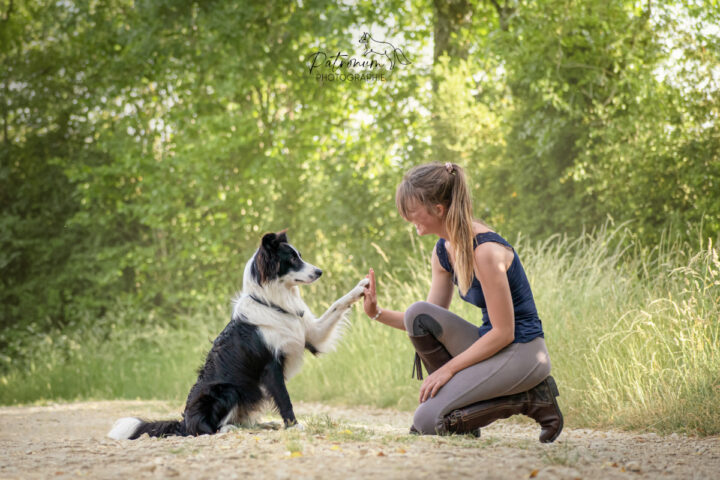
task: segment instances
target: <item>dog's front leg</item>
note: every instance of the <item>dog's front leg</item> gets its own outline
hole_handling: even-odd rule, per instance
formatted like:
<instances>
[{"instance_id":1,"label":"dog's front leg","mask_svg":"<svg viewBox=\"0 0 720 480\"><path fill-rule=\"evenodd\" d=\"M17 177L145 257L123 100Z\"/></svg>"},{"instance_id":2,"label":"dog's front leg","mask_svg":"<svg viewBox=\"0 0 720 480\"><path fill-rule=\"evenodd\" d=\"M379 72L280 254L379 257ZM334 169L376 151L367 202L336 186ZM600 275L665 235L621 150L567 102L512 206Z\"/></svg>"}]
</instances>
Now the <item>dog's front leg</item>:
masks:
<instances>
[{"instance_id":1,"label":"dog's front leg","mask_svg":"<svg viewBox=\"0 0 720 480\"><path fill-rule=\"evenodd\" d=\"M334 327L343 316L343 314L349 310L353 304L362 298L364 292L364 288L370 283L367 278L360 281L352 290L332 304L330 308L319 318L309 326L306 339L309 344L317 347L323 344L330 336Z\"/></svg>"},{"instance_id":2,"label":"dog's front leg","mask_svg":"<svg viewBox=\"0 0 720 480\"><path fill-rule=\"evenodd\" d=\"M261 378L262 383L274 401L284 422L286 428L297 424L290 398L286 387L284 375L284 356L279 358L274 358L266 367Z\"/></svg>"}]
</instances>

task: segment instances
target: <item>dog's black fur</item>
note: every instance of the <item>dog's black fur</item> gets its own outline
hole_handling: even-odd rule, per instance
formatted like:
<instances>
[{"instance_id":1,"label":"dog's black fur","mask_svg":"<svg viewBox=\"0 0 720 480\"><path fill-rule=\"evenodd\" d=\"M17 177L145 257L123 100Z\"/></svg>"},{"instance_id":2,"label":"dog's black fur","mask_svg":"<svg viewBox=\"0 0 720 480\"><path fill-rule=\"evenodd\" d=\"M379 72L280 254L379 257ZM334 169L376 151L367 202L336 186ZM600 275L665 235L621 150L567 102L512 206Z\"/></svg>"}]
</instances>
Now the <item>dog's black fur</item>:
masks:
<instances>
[{"instance_id":1,"label":"dog's black fur","mask_svg":"<svg viewBox=\"0 0 720 480\"><path fill-rule=\"evenodd\" d=\"M265 400L270 399L277 408L286 427L294 426L297 422L285 383L288 372L288 355L298 367L302 359L302 347L293 349L288 337L301 326L304 346L314 354L319 350L313 342L325 342L344 312L359 298L363 287L359 284L352 292L336 302L319 320L314 320L297 293L297 283L311 283L322 274L320 270L302 260L299 253L288 243L286 233L264 235L260 247L246 267L245 282L251 284L250 293L245 293L237 300L232 319L214 341L195 383L188 395L182 421L146 421L134 418L119 419L109 437L135 439L146 433L154 437L172 435L188 436L215 433L226 424L247 422L262 407Z\"/></svg>"},{"instance_id":2,"label":"dog's black fur","mask_svg":"<svg viewBox=\"0 0 720 480\"><path fill-rule=\"evenodd\" d=\"M182 421L163 421L142 423L129 438L134 439L147 432L152 437L171 435L179 435L183 436L215 433L223 420L234 407L241 405L248 410L253 410L265 398L259 386L265 384L269 392L280 392L276 401L283 417L291 424L296 422L282 374L283 368L283 359L274 357L259 335L257 327L248 323L242 318L233 318L215 340L203 366L198 372L198 379L189 392Z\"/></svg>"}]
</instances>

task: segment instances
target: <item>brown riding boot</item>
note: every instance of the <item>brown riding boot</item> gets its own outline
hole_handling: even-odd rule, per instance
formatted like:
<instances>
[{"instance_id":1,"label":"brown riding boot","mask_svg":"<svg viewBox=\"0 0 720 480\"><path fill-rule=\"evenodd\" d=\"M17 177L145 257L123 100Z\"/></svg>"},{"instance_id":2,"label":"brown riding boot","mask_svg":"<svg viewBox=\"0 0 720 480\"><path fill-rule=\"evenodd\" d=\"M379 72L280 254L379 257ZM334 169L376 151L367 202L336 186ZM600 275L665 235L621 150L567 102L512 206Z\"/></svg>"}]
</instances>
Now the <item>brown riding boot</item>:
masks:
<instances>
[{"instance_id":1,"label":"brown riding boot","mask_svg":"<svg viewBox=\"0 0 720 480\"><path fill-rule=\"evenodd\" d=\"M516 414L524 414L536 420L541 426L541 431L539 439L542 443L551 443L559 436L563 426L563 418L555 399L559 394L557 387L553 378L549 376L529 391L482 401L453 411L445 417L444 426L448 433L470 433L499 419L504 419Z\"/></svg>"},{"instance_id":2,"label":"brown riding boot","mask_svg":"<svg viewBox=\"0 0 720 480\"><path fill-rule=\"evenodd\" d=\"M552 376L549 376L535 387L527 392L528 396L528 409L524 414L532 418L541 425L541 432L539 438L540 442L545 443L552 443L560 434L564 424L562 414L555 398L560 395L557 386Z\"/></svg>"},{"instance_id":3,"label":"brown riding boot","mask_svg":"<svg viewBox=\"0 0 720 480\"><path fill-rule=\"evenodd\" d=\"M419 380L423 380L422 365L423 363L429 375L449 361L452 357L441 342L431 334L426 334L422 335L408 335L416 351L413 367L412 376ZM410 430L410 434L421 434L413 425ZM479 428L477 435L479 437Z\"/></svg>"},{"instance_id":4,"label":"brown riding boot","mask_svg":"<svg viewBox=\"0 0 720 480\"><path fill-rule=\"evenodd\" d=\"M420 361L424 364L429 375L449 361L452 357L441 342L440 342L431 334L426 334L417 336L410 335L409 337L416 351L415 359L413 369L413 377L416 373L419 380L423 379L422 369Z\"/></svg>"},{"instance_id":5,"label":"brown riding boot","mask_svg":"<svg viewBox=\"0 0 720 480\"><path fill-rule=\"evenodd\" d=\"M501 419L508 418L513 415L524 413L526 405L526 393L519 394L495 398L475 403L453 411L445 416L444 423L445 430L449 433L472 433L479 429L488 425L496 420Z\"/></svg>"}]
</instances>

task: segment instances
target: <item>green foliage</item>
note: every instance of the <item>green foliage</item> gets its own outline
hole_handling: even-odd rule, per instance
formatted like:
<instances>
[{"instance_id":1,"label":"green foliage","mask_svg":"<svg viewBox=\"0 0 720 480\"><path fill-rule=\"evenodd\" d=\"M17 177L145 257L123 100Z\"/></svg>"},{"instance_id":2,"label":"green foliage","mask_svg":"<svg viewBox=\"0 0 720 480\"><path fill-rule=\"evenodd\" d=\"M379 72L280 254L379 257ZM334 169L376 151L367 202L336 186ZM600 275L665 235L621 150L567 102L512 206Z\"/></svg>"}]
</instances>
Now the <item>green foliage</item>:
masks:
<instances>
[{"instance_id":1,"label":"green foliage","mask_svg":"<svg viewBox=\"0 0 720 480\"><path fill-rule=\"evenodd\" d=\"M182 395L189 380L184 373L199 363L198 329L211 338L226 321L223 304L240 285L243 266L264 232L289 228L292 241L328 272L324 286L311 288L312 297L334 298L372 266L380 267L393 299L406 304L424 297L428 282L426 259L433 240L410 237L394 207L394 189L407 167L432 160L455 161L469 170L476 214L510 237L522 234L556 251L526 269L532 274L556 272L559 278L533 281L540 298L559 298L545 306L551 319L595 318L598 328L562 340L572 329L550 330L549 341L565 345L555 357L561 366L574 364L563 352L586 352L582 382L610 383L627 406L617 412L628 423L659 384L699 400L693 407L704 413L708 389L717 384L706 371L716 351L696 349L716 337L717 311L708 303L715 291L679 286L683 278L696 279L712 270L706 257L680 258L681 247L666 244L662 232L675 231L696 245L720 236L720 157L718 63L720 10L718 3L601 1L472 2L461 18L432 10L427 2L245 2L90 0L50 3L33 0L0 0L0 371L15 393L3 392L3 402L78 396L148 395L140 379L149 374L168 395ZM328 386L318 396L409 407L413 387L403 382L407 365L375 354L379 350L410 352L401 335L356 322L334 361L312 360L305 378ZM360 57L357 35L368 29L394 41L412 61L377 83L319 81L307 71L312 52L343 52ZM553 234L576 236L609 218L626 223L633 245L663 245L657 253L595 252L601 243L566 244ZM643 381L628 372L625 387L612 382L620 363L655 365L643 342L663 344L669 356ZM602 399L587 395L589 385L568 377L570 405L607 409ZM618 344L602 328L624 323L638 343ZM693 340L673 345L642 320L650 314L656 327ZM162 357L153 345L156 339L178 346L176 356ZM692 376L693 385L671 375L664 384L657 371L673 371ZM678 396L665 417L677 420L682 401ZM425 59L437 40L448 55ZM372 381L339 373L365 368ZM414 263L405 258L414 244L424 260ZM110 345L128 353L124 362L117 362ZM451 33L444 39L433 38L440 23ZM303 380L294 386L303 397L312 395ZM26 381L25 368L45 382ZM606 309L606 293L611 292L615 307ZM603 365L591 363L601 353L607 357ZM678 325L671 318L692 319Z\"/></svg>"},{"instance_id":2,"label":"green foliage","mask_svg":"<svg viewBox=\"0 0 720 480\"><path fill-rule=\"evenodd\" d=\"M440 57L430 70L421 56L434 34L433 13L424 4L307 2L285 3L125 1L57 3L50 6L30 0L0 4L2 119L0 217L1 325L14 331L61 326L105 316L112 301L130 302L166 320L194 305L204 304L239 287L242 265L263 232L289 227L293 240L339 275L380 261L372 242L391 253L406 248L407 238L393 207L394 188L407 166L431 160L453 160L469 168L478 216L509 233L523 233L543 238L555 232L577 233L610 217L621 221L631 219L639 237L653 242L670 222L693 231L703 217L704 237L720 233L717 94L718 33L710 27L718 18L717 5L704 9L664 2L642 7L627 1L507 3L502 10L481 2L448 39L447 51L463 51L462 57ZM306 72L309 53L342 51L359 56L356 34L370 26L385 30L415 60L380 83L320 82Z\"/></svg>"},{"instance_id":3,"label":"green foliage","mask_svg":"<svg viewBox=\"0 0 720 480\"><path fill-rule=\"evenodd\" d=\"M720 13L716 4L702 10L669 2L639 4L623 1L595 2L564 1L519 3L507 19L507 29L488 29L488 22L478 22L474 37L477 54L464 61L436 64L436 76L444 80L434 101L436 114L442 118L440 135L435 136L459 162L472 165L480 186L476 190L478 213L508 231L544 237L553 233L574 232L602 223L608 215L617 220L633 220L637 233L650 242L655 241L671 221L691 232L705 215L704 235L714 237L719 231L718 177L720 173L717 110L720 87L716 75L720 37L715 29ZM478 17L488 14L479 10Z\"/></svg>"},{"instance_id":4,"label":"green foliage","mask_svg":"<svg viewBox=\"0 0 720 480\"><path fill-rule=\"evenodd\" d=\"M310 258L328 251L338 252L326 264L341 273L370 242L389 236L387 226L396 218L391 195L400 172L388 152L404 148L395 127L405 115L386 99L389 90L402 103L413 91L401 82L363 89L346 83L322 84L306 73L306 56L317 49L354 51L356 40L336 27L355 23L358 13L353 7L338 9L333 2L313 2L304 5L221 3L140 2L135 4L120 1L56 6L47 10L30 1L9 10L4 28L12 42L2 53L2 86L9 95L5 107L2 178L2 325L7 328L47 328L105 315L114 301L131 302L166 319L192 305L202 304L239 288L242 269L263 232L289 227L291 236ZM382 123L366 124L349 115L371 102ZM376 259L371 249L363 261Z\"/></svg>"}]
</instances>

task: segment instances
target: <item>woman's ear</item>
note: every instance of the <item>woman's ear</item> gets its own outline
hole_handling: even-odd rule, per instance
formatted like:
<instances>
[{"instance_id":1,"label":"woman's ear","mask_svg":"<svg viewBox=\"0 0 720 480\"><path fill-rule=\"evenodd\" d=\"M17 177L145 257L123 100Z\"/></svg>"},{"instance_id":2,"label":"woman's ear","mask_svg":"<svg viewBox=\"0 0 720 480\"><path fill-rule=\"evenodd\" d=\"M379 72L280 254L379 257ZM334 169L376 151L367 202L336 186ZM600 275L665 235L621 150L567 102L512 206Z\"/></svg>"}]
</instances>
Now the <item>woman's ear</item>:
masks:
<instances>
[{"instance_id":1,"label":"woman's ear","mask_svg":"<svg viewBox=\"0 0 720 480\"><path fill-rule=\"evenodd\" d=\"M441 204L437 204L433 206L433 214L439 217L444 217L447 212L447 210L445 206Z\"/></svg>"}]
</instances>

